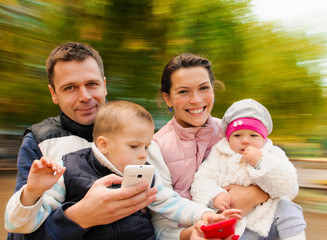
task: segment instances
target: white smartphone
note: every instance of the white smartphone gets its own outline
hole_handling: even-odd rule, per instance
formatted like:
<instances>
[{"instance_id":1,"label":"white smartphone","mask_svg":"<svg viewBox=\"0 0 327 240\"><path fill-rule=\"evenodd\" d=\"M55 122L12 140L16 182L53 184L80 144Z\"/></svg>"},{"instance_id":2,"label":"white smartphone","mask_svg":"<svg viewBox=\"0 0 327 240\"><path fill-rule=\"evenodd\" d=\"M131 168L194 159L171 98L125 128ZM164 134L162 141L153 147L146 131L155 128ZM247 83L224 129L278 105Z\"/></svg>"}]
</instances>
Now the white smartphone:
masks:
<instances>
[{"instance_id":1,"label":"white smartphone","mask_svg":"<svg viewBox=\"0 0 327 240\"><path fill-rule=\"evenodd\" d=\"M127 165L124 170L123 180L122 183L122 187L126 187L131 186L144 181L144 182L148 183L149 187L150 187L154 173L155 169L154 166L150 165Z\"/></svg>"}]
</instances>

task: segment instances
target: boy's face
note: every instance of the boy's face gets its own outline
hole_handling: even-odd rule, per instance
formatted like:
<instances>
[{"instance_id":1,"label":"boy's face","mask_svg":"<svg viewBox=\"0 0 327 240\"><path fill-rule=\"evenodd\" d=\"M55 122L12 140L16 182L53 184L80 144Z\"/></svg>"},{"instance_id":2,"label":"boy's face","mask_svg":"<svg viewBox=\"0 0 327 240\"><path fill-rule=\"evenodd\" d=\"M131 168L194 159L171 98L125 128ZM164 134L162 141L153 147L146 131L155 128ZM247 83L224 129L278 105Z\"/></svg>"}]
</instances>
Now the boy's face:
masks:
<instances>
[{"instance_id":1,"label":"boy's face","mask_svg":"<svg viewBox=\"0 0 327 240\"><path fill-rule=\"evenodd\" d=\"M146 120L138 119L134 119L132 120L127 120L124 125L122 130L116 133L111 136L106 136L107 141L106 147L102 148L98 146L100 151L104 154L111 163L114 164L117 169L123 172L126 165L141 165L145 164L147 156L147 150L151 142L154 132L154 125Z\"/></svg>"},{"instance_id":2,"label":"boy's face","mask_svg":"<svg viewBox=\"0 0 327 240\"><path fill-rule=\"evenodd\" d=\"M229 141L229 145L232 150L237 153L242 154L247 146L252 146L257 148L260 149L264 146L265 142L265 139L258 133L252 130L242 129L243 130L238 130L234 132L230 135Z\"/></svg>"}]
</instances>

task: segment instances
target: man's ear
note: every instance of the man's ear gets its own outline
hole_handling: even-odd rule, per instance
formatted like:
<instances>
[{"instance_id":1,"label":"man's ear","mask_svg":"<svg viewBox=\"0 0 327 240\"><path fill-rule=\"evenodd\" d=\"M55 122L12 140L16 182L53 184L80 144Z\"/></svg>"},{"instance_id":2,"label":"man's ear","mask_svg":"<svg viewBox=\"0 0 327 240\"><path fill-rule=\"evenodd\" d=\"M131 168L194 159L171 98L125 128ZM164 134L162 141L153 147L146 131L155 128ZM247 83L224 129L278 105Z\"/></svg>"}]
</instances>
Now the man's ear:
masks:
<instances>
[{"instance_id":1,"label":"man's ear","mask_svg":"<svg viewBox=\"0 0 327 240\"><path fill-rule=\"evenodd\" d=\"M107 96L107 92L106 83L106 78L105 76L103 80L104 82L105 96Z\"/></svg>"},{"instance_id":2,"label":"man's ear","mask_svg":"<svg viewBox=\"0 0 327 240\"><path fill-rule=\"evenodd\" d=\"M98 138L97 136L96 143L97 147L102 154L106 155L108 152L108 147L109 139L103 136L99 136Z\"/></svg>"},{"instance_id":3,"label":"man's ear","mask_svg":"<svg viewBox=\"0 0 327 240\"><path fill-rule=\"evenodd\" d=\"M168 94L164 92L162 94L163 99L165 100L166 104L169 108L172 107L173 107L173 105L171 101L171 99L169 95L170 94Z\"/></svg>"},{"instance_id":4,"label":"man's ear","mask_svg":"<svg viewBox=\"0 0 327 240\"><path fill-rule=\"evenodd\" d=\"M55 91L51 86L49 83L48 87L51 94L52 100L54 104L58 104L58 102Z\"/></svg>"}]
</instances>

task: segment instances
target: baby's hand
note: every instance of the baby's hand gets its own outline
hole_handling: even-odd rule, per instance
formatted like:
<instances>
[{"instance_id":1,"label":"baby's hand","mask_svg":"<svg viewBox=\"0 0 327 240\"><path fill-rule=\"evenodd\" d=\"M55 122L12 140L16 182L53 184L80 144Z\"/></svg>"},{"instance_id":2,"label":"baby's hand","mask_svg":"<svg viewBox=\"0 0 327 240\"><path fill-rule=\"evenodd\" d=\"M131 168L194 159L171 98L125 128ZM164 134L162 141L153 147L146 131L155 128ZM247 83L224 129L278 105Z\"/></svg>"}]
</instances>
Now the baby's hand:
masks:
<instances>
[{"instance_id":1,"label":"baby's hand","mask_svg":"<svg viewBox=\"0 0 327 240\"><path fill-rule=\"evenodd\" d=\"M231 208L231 204L232 204L230 195L227 193L224 192L219 194L214 198L213 205L215 208L221 210L219 211L224 211Z\"/></svg>"},{"instance_id":2,"label":"baby's hand","mask_svg":"<svg viewBox=\"0 0 327 240\"><path fill-rule=\"evenodd\" d=\"M251 146L247 146L244 151L242 156L242 160L243 159L248 162L251 166L255 166L259 160L262 156L262 154L261 150L255 147Z\"/></svg>"}]
</instances>

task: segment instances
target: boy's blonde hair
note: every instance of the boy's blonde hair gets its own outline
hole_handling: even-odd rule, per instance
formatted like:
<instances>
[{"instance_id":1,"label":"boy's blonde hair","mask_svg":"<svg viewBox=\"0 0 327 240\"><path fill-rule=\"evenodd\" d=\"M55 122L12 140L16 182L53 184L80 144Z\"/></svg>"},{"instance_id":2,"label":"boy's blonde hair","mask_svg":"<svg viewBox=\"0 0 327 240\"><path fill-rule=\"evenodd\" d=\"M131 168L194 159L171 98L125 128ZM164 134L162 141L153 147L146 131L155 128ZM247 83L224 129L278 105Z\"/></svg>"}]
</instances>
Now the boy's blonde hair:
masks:
<instances>
[{"instance_id":1,"label":"boy's blonde hair","mask_svg":"<svg viewBox=\"0 0 327 240\"><path fill-rule=\"evenodd\" d=\"M147 110L141 106L135 103L127 101L110 101L105 104L99 108L98 112L97 112L94 124L93 137L94 142L96 142L97 137L105 135L115 134L123 129L125 125L127 120L139 119L144 120L152 124L154 124L151 114Z\"/></svg>"}]
</instances>

